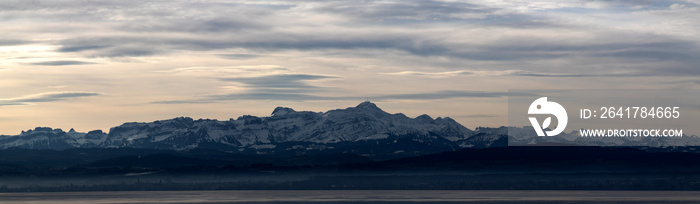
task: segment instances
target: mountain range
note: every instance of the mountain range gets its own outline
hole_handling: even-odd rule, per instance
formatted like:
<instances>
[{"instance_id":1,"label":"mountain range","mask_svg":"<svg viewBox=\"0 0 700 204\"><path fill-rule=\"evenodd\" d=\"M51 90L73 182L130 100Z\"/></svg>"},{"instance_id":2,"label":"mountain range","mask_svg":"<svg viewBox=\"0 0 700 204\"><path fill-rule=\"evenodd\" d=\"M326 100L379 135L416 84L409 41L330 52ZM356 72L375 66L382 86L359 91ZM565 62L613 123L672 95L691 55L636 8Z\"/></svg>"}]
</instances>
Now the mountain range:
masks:
<instances>
[{"instance_id":1,"label":"mountain range","mask_svg":"<svg viewBox=\"0 0 700 204\"><path fill-rule=\"evenodd\" d=\"M376 104L366 101L355 107L332 110L325 112L298 111L285 107L276 107L270 116L260 117L246 115L225 121L206 119L195 120L188 117L182 117L151 122L130 122L111 128L108 133L98 130L81 133L72 129L67 132L61 129L38 127L14 136L0 136L0 148L51 149L57 150L76 148L127 148L173 150L212 149L221 151L256 154L292 154L299 155L319 153L347 153L372 157L408 155L420 155L430 153L455 150L468 147L479 148L506 146L508 138L503 132L488 128L470 130L449 117L439 117L434 119L426 114L412 119L401 113L391 114L380 109Z\"/></svg>"},{"instance_id":2,"label":"mountain range","mask_svg":"<svg viewBox=\"0 0 700 204\"><path fill-rule=\"evenodd\" d=\"M361 190L371 189L492 190L514 190L699 190L700 164L692 162L700 159L700 149L695 146L649 147L583 147L563 146L580 140L574 133L564 133L559 137L537 137L522 139L517 135L533 135L532 127L467 128L448 117L431 118L428 114L412 118L400 113L389 114L370 102L364 102L355 107L320 112L298 111L284 107L275 108L270 116L260 117L246 115L225 121L182 117L151 122L130 122L112 128L107 132L96 130L85 132L39 127L14 136L0 136L0 192L58 191L163 190L272 190L346 189ZM537 143L554 143L556 147L530 145ZM610 140L622 144L634 144L626 140ZM512 141L523 146L507 146ZM517 137L506 136L509 132ZM611 143L599 143L603 146Z\"/></svg>"}]
</instances>

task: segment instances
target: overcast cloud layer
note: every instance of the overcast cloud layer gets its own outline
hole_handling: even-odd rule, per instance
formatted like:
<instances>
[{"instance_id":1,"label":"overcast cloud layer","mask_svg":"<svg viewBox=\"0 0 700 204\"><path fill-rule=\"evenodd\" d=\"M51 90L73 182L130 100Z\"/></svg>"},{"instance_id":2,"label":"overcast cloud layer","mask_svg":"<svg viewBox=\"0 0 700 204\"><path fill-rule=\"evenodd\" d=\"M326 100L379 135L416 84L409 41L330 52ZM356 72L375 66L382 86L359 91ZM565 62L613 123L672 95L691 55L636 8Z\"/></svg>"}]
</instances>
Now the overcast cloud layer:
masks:
<instances>
[{"instance_id":1,"label":"overcast cloud layer","mask_svg":"<svg viewBox=\"0 0 700 204\"><path fill-rule=\"evenodd\" d=\"M509 89L653 88L698 88L700 73L700 1L632 1L622 0L600 1L271 1L76 1L18 1L0 1L0 19L4 36L0 40L0 134L17 134L20 130L41 126L68 128L74 127L81 131L104 129L129 121L149 121L180 116L226 119L246 114L266 116L277 106L288 106L300 110L321 111L355 105L368 98L390 112L402 112L414 117L425 112L433 116L451 116L468 127L506 125L506 96Z\"/></svg>"}]
</instances>

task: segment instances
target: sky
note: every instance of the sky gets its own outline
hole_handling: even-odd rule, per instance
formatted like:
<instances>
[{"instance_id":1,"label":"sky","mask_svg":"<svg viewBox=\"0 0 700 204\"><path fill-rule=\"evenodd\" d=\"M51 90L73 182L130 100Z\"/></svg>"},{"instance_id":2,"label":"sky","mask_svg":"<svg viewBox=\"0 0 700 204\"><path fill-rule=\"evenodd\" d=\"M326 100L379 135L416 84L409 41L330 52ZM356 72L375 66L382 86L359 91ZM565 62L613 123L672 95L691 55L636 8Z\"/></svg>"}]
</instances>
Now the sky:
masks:
<instances>
[{"instance_id":1,"label":"sky","mask_svg":"<svg viewBox=\"0 0 700 204\"><path fill-rule=\"evenodd\" d=\"M507 124L507 97L509 89L698 89L700 85L700 0L672 1L626 0L592 1L341 1L189 1L5 0L0 2L0 134L13 135L38 126L77 130L83 132L98 129L107 130L125 122L146 122L182 116L226 120L244 115L269 116L276 106L317 112L354 106L368 99L389 113L403 113L411 117L427 114L433 117L451 117L470 129L480 126L499 126Z\"/></svg>"}]
</instances>

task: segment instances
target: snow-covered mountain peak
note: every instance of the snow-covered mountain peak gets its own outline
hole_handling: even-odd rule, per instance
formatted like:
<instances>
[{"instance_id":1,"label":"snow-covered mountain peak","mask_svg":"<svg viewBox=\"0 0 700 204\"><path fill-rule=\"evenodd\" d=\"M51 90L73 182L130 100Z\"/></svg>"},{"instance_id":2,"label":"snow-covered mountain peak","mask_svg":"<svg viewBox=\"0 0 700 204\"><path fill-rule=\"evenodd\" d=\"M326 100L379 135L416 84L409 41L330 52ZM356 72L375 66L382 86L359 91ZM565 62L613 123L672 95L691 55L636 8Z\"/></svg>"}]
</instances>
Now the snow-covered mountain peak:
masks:
<instances>
[{"instance_id":1,"label":"snow-covered mountain peak","mask_svg":"<svg viewBox=\"0 0 700 204\"><path fill-rule=\"evenodd\" d=\"M377 105L369 101L365 101L356 106L357 109L367 110L382 111Z\"/></svg>"},{"instance_id":2,"label":"snow-covered mountain peak","mask_svg":"<svg viewBox=\"0 0 700 204\"><path fill-rule=\"evenodd\" d=\"M449 117L443 117L445 118L439 117L434 120L437 122L441 122L454 123L458 123L455 120Z\"/></svg>"},{"instance_id":3,"label":"snow-covered mountain peak","mask_svg":"<svg viewBox=\"0 0 700 204\"><path fill-rule=\"evenodd\" d=\"M57 134L66 133L61 129L53 129L49 127L36 127L36 128L32 130L32 129L26 131L22 131L22 133L18 136L27 136L37 134Z\"/></svg>"},{"instance_id":4,"label":"snow-covered mountain peak","mask_svg":"<svg viewBox=\"0 0 700 204\"><path fill-rule=\"evenodd\" d=\"M274 116L281 116L288 115L286 114L297 112L291 108L285 107L278 107L274 109L271 115Z\"/></svg>"},{"instance_id":5,"label":"snow-covered mountain peak","mask_svg":"<svg viewBox=\"0 0 700 204\"><path fill-rule=\"evenodd\" d=\"M423 114L421 115L417 117L416 116L416 120L420 121L421 122L432 122L433 120L431 116L430 118L430 116L426 114Z\"/></svg>"}]
</instances>

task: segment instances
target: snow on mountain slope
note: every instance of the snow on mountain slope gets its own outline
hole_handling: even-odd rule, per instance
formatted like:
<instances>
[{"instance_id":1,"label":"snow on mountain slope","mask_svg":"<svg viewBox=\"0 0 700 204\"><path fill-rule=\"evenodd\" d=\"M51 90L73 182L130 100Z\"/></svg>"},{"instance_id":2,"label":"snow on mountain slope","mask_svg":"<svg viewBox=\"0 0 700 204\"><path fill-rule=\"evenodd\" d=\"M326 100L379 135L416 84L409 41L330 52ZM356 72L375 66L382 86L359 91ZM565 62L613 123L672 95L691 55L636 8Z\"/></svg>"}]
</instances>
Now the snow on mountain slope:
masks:
<instances>
[{"instance_id":1,"label":"snow on mountain slope","mask_svg":"<svg viewBox=\"0 0 700 204\"><path fill-rule=\"evenodd\" d=\"M420 144L465 147L477 146L487 147L493 144L499 136L479 134L480 138L471 138L477 134L449 118L439 118L433 119L427 115L422 115L416 118L410 118L401 113L391 114L382 110L373 103L364 102L355 107L332 110L325 112L296 111L290 108L282 107L275 108L270 117L259 117L246 115L226 121L194 119L183 117L146 123L127 123L110 129L108 134L98 130L87 133L79 133L72 130L67 133L59 129L41 128L25 132L17 136L0 136L0 148L12 147L58 149L87 147L104 148L117 148L121 147L183 150L197 148L207 148L224 150L269 147L276 144L289 143L343 144L377 140L398 141L398 139ZM472 145L469 141L481 143Z\"/></svg>"}]
</instances>

